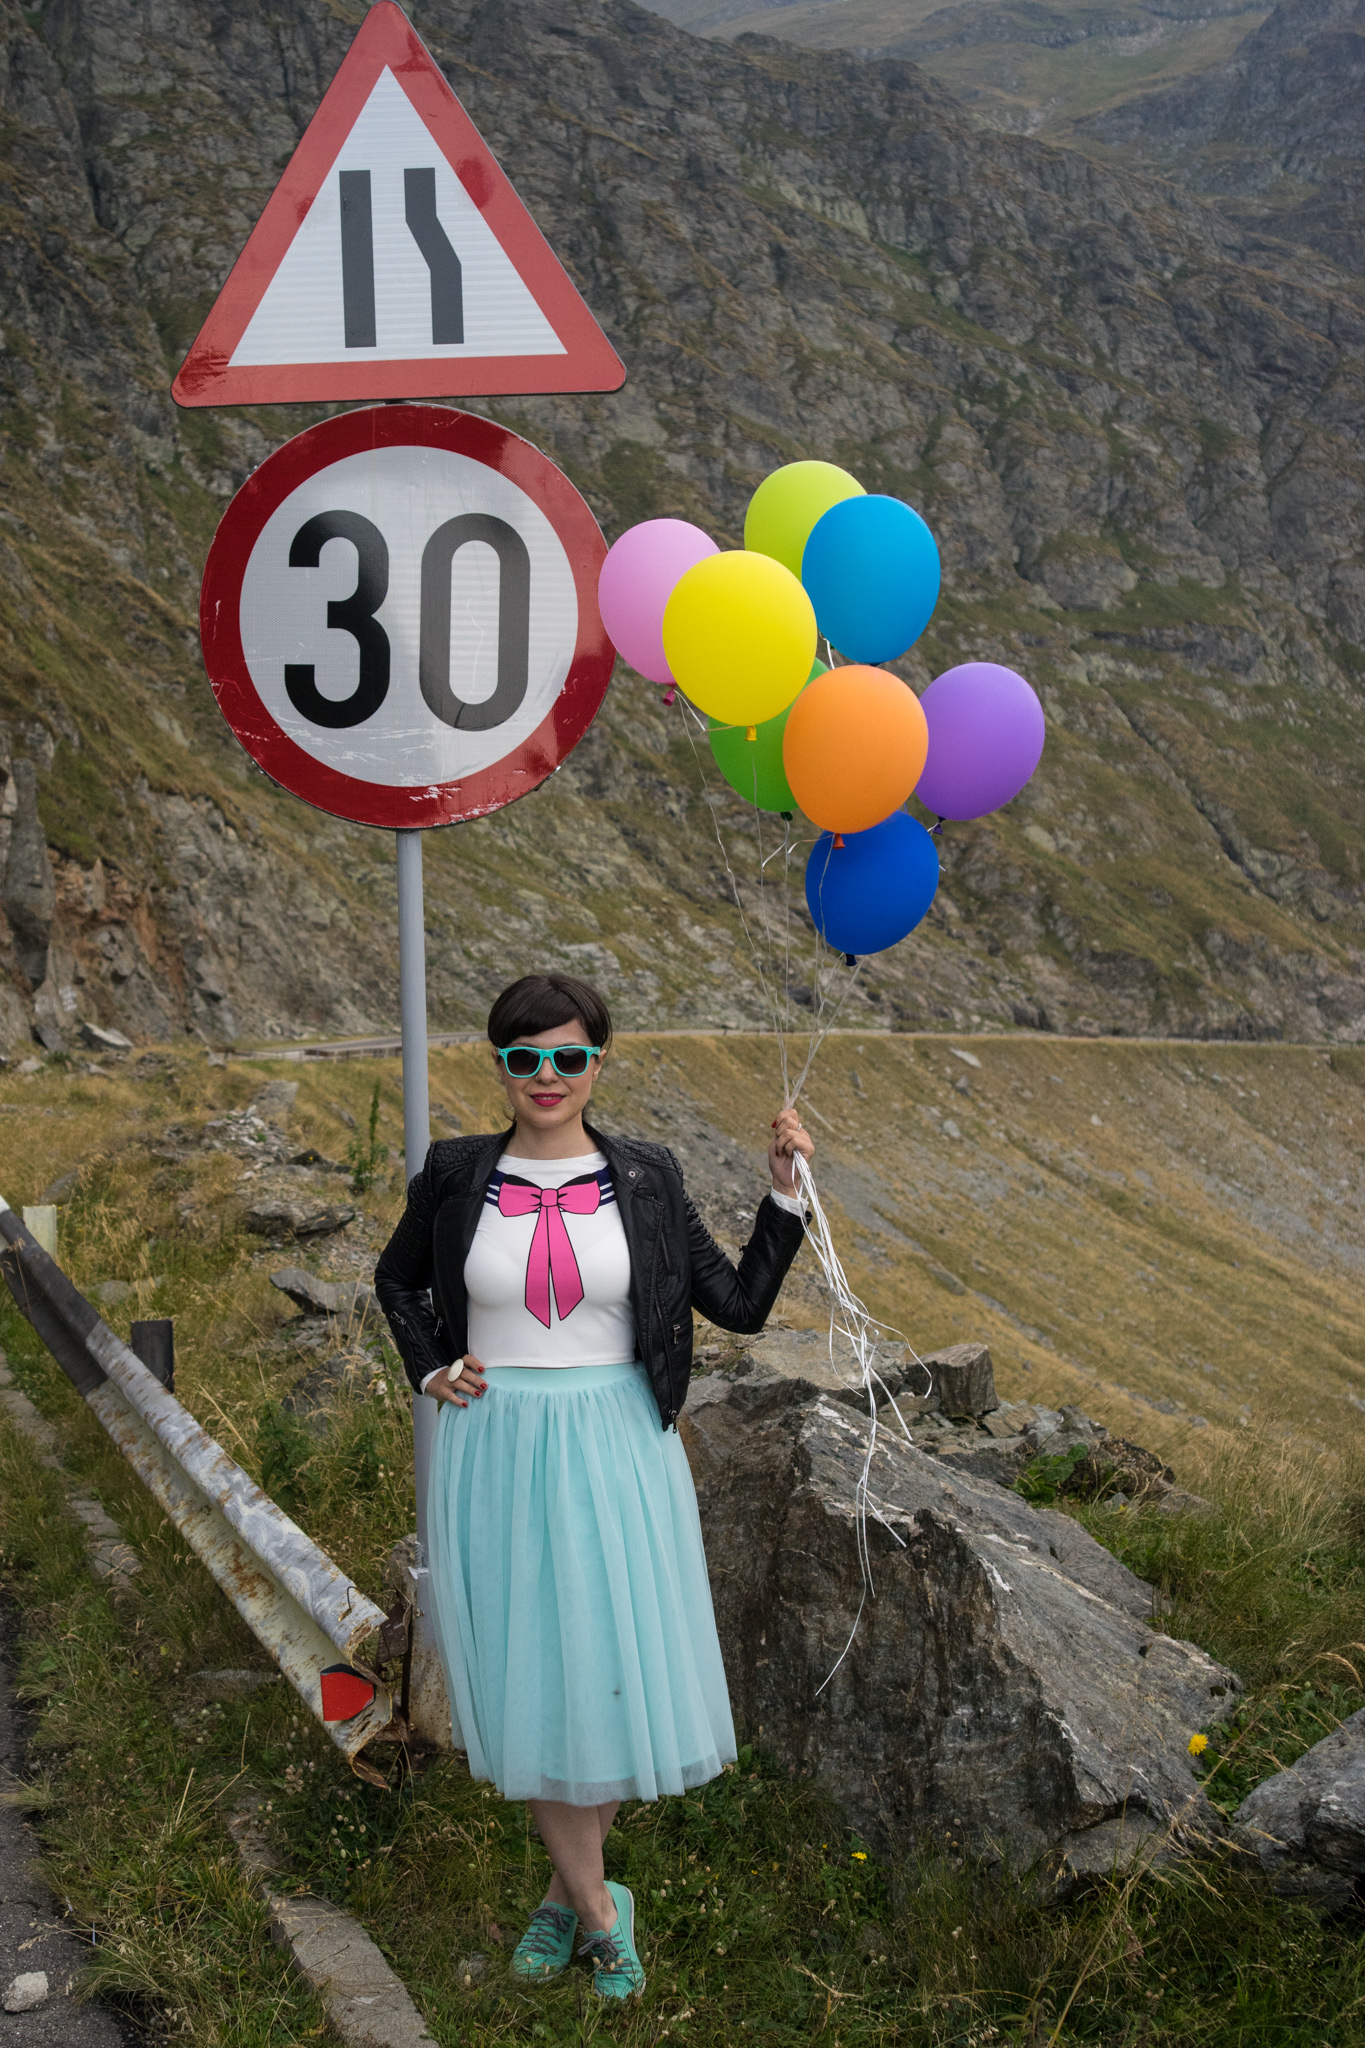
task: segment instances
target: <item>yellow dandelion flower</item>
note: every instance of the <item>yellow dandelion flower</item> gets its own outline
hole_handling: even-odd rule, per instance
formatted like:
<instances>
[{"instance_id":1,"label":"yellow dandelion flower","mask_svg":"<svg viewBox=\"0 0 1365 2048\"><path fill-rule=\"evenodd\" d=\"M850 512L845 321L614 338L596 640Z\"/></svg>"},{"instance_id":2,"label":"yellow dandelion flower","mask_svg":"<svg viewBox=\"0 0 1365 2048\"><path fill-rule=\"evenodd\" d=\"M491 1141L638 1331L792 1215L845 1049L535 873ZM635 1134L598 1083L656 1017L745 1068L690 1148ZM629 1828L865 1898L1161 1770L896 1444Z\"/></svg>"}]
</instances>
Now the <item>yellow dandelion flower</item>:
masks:
<instances>
[{"instance_id":1,"label":"yellow dandelion flower","mask_svg":"<svg viewBox=\"0 0 1365 2048\"><path fill-rule=\"evenodd\" d=\"M1199 1757L1207 1750L1209 1738L1201 1733L1196 1733L1189 1738L1188 1751L1191 1756Z\"/></svg>"},{"instance_id":2,"label":"yellow dandelion flower","mask_svg":"<svg viewBox=\"0 0 1365 2048\"><path fill-rule=\"evenodd\" d=\"M867 1859L866 1852L851 1852L853 1859L862 1861Z\"/></svg>"}]
</instances>

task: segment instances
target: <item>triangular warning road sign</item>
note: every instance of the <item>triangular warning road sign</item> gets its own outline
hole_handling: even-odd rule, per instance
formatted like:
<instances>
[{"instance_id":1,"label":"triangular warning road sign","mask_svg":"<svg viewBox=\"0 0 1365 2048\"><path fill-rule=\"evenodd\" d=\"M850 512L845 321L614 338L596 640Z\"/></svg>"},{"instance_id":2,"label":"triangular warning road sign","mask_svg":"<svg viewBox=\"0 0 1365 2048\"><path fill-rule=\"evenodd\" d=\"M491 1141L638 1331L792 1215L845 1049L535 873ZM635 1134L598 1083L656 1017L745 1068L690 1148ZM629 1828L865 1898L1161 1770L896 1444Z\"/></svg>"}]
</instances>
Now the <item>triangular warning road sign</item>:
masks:
<instances>
[{"instance_id":1,"label":"triangular warning road sign","mask_svg":"<svg viewBox=\"0 0 1365 2048\"><path fill-rule=\"evenodd\" d=\"M625 368L405 15L389 0L372 6L175 380L172 395L182 407L618 389Z\"/></svg>"}]
</instances>

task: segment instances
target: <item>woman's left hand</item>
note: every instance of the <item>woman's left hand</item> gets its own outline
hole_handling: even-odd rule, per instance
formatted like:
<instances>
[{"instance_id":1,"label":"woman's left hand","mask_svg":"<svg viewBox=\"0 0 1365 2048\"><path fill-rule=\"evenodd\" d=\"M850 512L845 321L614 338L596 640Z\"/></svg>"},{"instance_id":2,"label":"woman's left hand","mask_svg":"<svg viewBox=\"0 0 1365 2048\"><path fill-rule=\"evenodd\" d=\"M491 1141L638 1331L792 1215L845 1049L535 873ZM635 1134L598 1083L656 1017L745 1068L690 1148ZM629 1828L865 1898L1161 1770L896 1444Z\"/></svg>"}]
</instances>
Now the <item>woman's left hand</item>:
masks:
<instances>
[{"instance_id":1,"label":"woman's left hand","mask_svg":"<svg viewBox=\"0 0 1365 2048\"><path fill-rule=\"evenodd\" d=\"M781 1110L772 1127L773 1135L769 1148L768 1161L773 1184L777 1191L787 1195L796 1194L794 1154L799 1153L807 1162L812 1158L814 1149L813 1141L800 1122L796 1108L788 1107Z\"/></svg>"}]
</instances>

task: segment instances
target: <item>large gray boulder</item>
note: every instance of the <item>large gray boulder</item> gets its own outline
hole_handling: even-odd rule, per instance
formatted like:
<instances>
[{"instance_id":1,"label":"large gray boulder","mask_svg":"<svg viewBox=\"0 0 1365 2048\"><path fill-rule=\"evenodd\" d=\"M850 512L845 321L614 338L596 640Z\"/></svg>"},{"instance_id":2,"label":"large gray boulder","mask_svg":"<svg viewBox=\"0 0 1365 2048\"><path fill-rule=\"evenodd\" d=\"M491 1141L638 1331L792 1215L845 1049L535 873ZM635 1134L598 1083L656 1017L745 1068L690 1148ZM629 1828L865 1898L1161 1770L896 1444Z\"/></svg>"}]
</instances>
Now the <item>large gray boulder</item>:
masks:
<instances>
[{"instance_id":1,"label":"large gray boulder","mask_svg":"<svg viewBox=\"0 0 1365 2048\"><path fill-rule=\"evenodd\" d=\"M1233 1673L1153 1625L1153 1592L1066 1516L1034 1510L1018 1495L944 1464L881 1427L869 1470L866 1536L876 1595L864 1601L855 1503L867 1448L867 1421L813 1379L761 1365L739 1376L717 1373L696 1381L680 1425L696 1481L720 1632L738 1724L797 1773L816 1778L873 1846L902 1850L929 1836L1021 1869L1042 1865L1065 1877L1112 1866L1152 1836L1176 1842L1221 1828L1191 1772L1189 1735L1224 1714L1240 1687Z\"/></svg>"},{"instance_id":2,"label":"large gray boulder","mask_svg":"<svg viewBox=\"0 0 1365 2048\"><path fill-rule=\"evenodd\" d=\"M1347 1907L1365 1884L1365 1710L1360 1710L1296 1761L1257 1786L1234 1815L1235 1832L1242 1845L1255 1853L1265 1873L1281 1895L1311 1898L1329 1908Z\"/></svg>"}]
</instances>

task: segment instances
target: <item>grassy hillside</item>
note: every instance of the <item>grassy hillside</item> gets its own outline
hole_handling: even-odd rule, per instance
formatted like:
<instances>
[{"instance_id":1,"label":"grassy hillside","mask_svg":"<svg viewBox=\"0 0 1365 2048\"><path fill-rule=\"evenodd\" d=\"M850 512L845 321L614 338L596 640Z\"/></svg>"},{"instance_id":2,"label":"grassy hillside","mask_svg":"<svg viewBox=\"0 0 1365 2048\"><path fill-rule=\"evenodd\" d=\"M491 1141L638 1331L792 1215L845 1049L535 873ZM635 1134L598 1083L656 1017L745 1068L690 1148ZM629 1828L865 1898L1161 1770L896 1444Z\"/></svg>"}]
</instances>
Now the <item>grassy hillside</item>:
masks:
<instances>
[{"instance_id":1,"label":"grassy hillside","mask_svg":"<svg viewBox=\"0 0 1365 2048\"><path fill-rule=\"evenodd\" d=\"M919 1348L987 1336L1004 1393L1086 1410L1172 1460L1180 1481L1214 1501L1209 1519L1082 1510L1095 1533L1164 1589L1174 1606L1163 1625L1234 1665L1249 1691L1200 1764L1223 1811L1360 1705L1365 1566L1360 1546L1365 1055L1356 1051L850 1034L826 1042L805 1101L823 1190L856 1285ZM529 2005L506 1978L506 1951L545 1880L544 1859L520 1808L499 1805L451 1759L390 1795L359 1786L281 1686L227 1693L211 1674L262 1665L260 1652L14 1311L0 1301L0 1341L17 1380L60 1427L65 1461L113 1510L144 1561L132 1593L113 1601L90 1580L57 1484L0 1416L0 1583L24 1608L20 1682L36 1713L33 1804L56 1886L93 1932L91 1981L155 2030L211 2048L264 2048L321 2035L321 2014L281 1961L235 1863L224 1817L254 1793L292 1885L342 1900L384 1946L442 2043L582 2042L601 2031L576 1973ZM819 2035L848 2048L981 2048L992 2042L1161 2048L1360 2048L1365 1997L1356 1935L1270 1899L1233 1858L1097 1888L1062 1908L1012 1873L965 1867L949 1843L903 1868L870 1863L827 1805L746 1746L740 1765L699 1796L625 1811L608 1844L608 1870L635 1886L652 1980L643 2003L610 2023L627 2048L673 2039L722 2048L754 2031L788 2048ZM241 1112L270 1081L298 1081L282 1147L342 1154L379 1083L381 1145L401 1136L396 1061L230 1060L172 1049L95 1073L0 1075L0 1192L17 1204L59 1185L62 1261L88 1291L114 1279L132 1290L104 1312L124 1332L133 1314L174 1314L184 1401L369 1591L379 1593L388 1546L413 1525L405 1394L338 1386L326 1435L309 1434L275 1405L319 1354L300 1343L268 1272L298 1258L336 1276L367 1272L402 1200L396 1167L360 1199L361 1219L315 1247L268 1247L238 1227L246 1198L340 1194L335 1173L263 1162ZM628 1035L612 1057L599 1102L603 1122L672 1143L716 1230L732 1243L746 1232L777 1083L774 1042L754 1036ZM466 1045L433 1056L434 1125L442 1131L488 1127L500 1109L485 1048ZM779 1321L815 1325L824 1305L805 1253L779 1303Z\"/></svg>"},{"instance_id":2,"label":"grassy hillside","mask_svg":"<svg viewBox=\"0 0 1365 2048\"><path fill-rule=\"evenodd\" d=\"M839 1033L825 1041L804 1096L823 1192L835 1218L851 1276L871 1308L923 1352L970 1336L990 1342L1001 1387L1012 1398L1078 1401L1111 1425L1197 1463L1205 1436L1250 1425L1316 1442L1327 1455L1365 1425L1365 1251L1365 1051ZM337 1193L338 1178L287 1167L262 1173L238 1155L200 1145L207 1124L249 1103L269 1074L299 1081L289 1138L339 1160L378 1080L383 1143L402 1142L397 1061L281 1063L244 1058L213 1069L198 1055L158 1054L100 1077L58 1071L0 1080L5 1198L19 1208L78 1167L100 1191L119 1248L86 1245L82 1278L138 1280L145 1311L150 1276L207 1232L216 1244L246 1197L274 1187ZM725 1241L742 1241L760 1182L766 1126L781 1097L772 1038L628 1035L618 1043L598 1098L603 1123L672 1144ZM485 1049L472 1044L432 1054L433 1131L497 1128L501 1102ZM367 1221L321 1251L360 1271L398 1210L399 1193L386 1187L364 1198ZM239 1245L241 1329L268 1330L283 1311L247 1238ZM779 1312L798 1328L823 1321L823 1300L803 1260ZM171 1237L150 1245L135 1224L148 1172L158 1208L175 1201ZM191 1340L184 1370L192 1404L198 1368ZM259 1367L247 1345L238 1368L255 1387Z\"/></svg>"}]
</instances>

